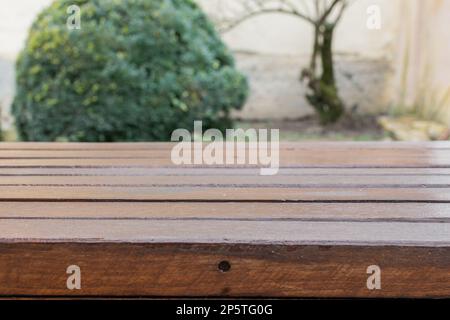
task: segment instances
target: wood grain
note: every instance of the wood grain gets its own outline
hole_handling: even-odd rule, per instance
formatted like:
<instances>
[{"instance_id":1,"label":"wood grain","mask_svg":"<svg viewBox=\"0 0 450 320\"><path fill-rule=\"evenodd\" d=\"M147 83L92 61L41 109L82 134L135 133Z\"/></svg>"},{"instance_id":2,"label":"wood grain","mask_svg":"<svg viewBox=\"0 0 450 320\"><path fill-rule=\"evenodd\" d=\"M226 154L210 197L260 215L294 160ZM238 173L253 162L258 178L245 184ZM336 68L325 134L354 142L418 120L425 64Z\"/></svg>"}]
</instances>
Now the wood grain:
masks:
<instances>
[{"instance_id":1,"label":"wood grain","mask_svg":"<svg viewBox=\"0 0 450 320\"><path fill-rule=\"evenodd\" d=\"M92 244L60 243L56 244L29 243L13 244L0 244L0 291L2 296L73 296L168 297L173 296L198 297L213 296L228 297L441 297L449 297L450 251L448 247L440 248L342 246L305 246L226 244L104 244L100 243ZM66 290L66 267L75 264L81 267L82 290ZM382 271L382 290L368 290L366 286L367 275L366 270L369 265L379 265ZM229 272L221 272L217 265L222 261L226 261L232 266Z\"/></svg>"},{"instance_id":2,"label":"wood grain","mask_svg":"<svg viewBox=\"0 0 450 320\"><path fill-rule=\"evenodd\" d=\"M87 201L95 202L102 201L128 202L167 201L171 202L180 201L204 201L210 202L233 201L250 202L259 201L282 202L409 202L433 202L450 203L450 189L429 187L422 188L412 187L400 188L382 186L378 188L367 188L363 186L352 186L345 188L337 188L333 186L326 186L322 188L312 187L308 188L296 186L283 188L277 186L265 188L260 186L239 186L235 185L217 186L181 185L163 186L159 185L151 186L139 186L131 188L126 186L50 186L45 185L41 186L0 186L1 200L6 201Z\"/></svg>"},{"instance_id":3,"label":"wood grain","mask_svg":"<svg viewBox=\"0 0 450 320\"><path fill-rule=\"evenodd\" d=\"M45 219L25 220L12 219L1 221L0 226L1 242L21 242L25 241L50 242L94 242L169 243L212 243L289 244L296 245L301 244L376 245L431 246L450 246L450 223L391 222L317 221L294 220L286 221L257 219L249 221L237 220L167 219L127 220L95 220L77 220L71 219L59 220Z\"/></svg>"},{"instance_id":4,"label":"wood grain","mask_svg":"<svg viewBox=\"0 0 450 320\"><path fill-rule=\"evenodd\" d=\"M171 143L100 144L66 143L0 143L0 297L142 297L202 296L249 297L450 297L450 143L321 143L287 143L280 146L281 169L276 176L260 176L258 166L233 165L212 167L207 165L175 166L170 159ZM76 264L82 269L82 290L67 290L66 267ZM377 264L382 270L382 290L368 290L366 268ZM219 270L218 263L228 261L232 267L227 273Z\"/></svg>"},{"instance_id":5,"label":"wood grain","mask_svg":"<svg viewBox=\"0 0 450 320\"><path fill-rule=\"evenodd\" d=\"M0 208L0 220L13 219L21 220L34 219L50 220L55 219L78 219L95 220L99 219L122 220L182 219L199 220L248 220L255 221L259 220L302 221L351 221L368 222L372 221L385 222L395 221L414 222L448 222L450 218L450 206L446 203L373 203L328 203L318 202L314 203L222 202L215 204L203 202L83 202L2 202Z\"/></svg>"}]
</instances>

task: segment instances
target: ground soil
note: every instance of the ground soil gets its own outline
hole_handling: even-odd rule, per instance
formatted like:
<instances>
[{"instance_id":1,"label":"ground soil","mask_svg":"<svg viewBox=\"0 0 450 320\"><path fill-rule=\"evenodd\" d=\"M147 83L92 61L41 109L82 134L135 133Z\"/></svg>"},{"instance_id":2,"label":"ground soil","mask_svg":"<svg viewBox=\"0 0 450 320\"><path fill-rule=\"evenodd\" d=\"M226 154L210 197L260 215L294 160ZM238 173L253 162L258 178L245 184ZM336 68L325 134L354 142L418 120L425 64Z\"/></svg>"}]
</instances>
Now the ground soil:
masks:
<instances>
[{"instance_id":1,"label":"ground soil","mask_svg":"<svg viewBox=\"0 0 450 320\"><path fill-rule=\"evenodd\" d=\"M295 120L250 121L238 121L236 127L245 129L250 128L258 128L280 129L280 140L285 141L341 141L361 141L382 140L386 138L382 128L378 125L376 116L368 115L353 115L343 117L340 121L332 125L323 126L319 123L318 118L314 116L310 116Z\"/></svg>"}]
</instances>

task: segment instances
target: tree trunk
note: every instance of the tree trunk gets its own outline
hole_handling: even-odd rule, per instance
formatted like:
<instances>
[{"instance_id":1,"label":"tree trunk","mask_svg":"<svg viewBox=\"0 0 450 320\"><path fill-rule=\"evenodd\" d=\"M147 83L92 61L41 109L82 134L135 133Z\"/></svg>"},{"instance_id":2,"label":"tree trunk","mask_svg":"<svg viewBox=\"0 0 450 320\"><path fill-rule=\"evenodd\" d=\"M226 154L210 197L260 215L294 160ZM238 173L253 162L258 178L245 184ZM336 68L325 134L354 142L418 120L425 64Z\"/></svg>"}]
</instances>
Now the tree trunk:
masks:
<instances>
[{"instance_id":1,"label":"tree trunk","mask_svg":"<svg viewBox=\"0 0 450 320\"><path fill-rule=\"evenodd\" d=\"M322 82L328 85L335 85L334 68L334 62L332 52L332 46L334 27L330 26L331 27L325 26L324 30L322 33L321 59L322 63L322 76L321 78Z\"/></svg>"},{"instance_id":2,"label":"tree trunk","mask_svg":"<svg viewBox=\"0 0 450 320\"><path fill-rule=\"evenodd\" d=\"M311 91L306 96L307 99L319 115L321 123L326 125L337 121L343 115L345 108L343 103L338 94L334 71L334 64L332 46L334 30L335 25L327 24L324 24L315 26L315 32L313 53L309 70L304 70L302 74L302 78L308 78L308 86ZM317 59L321 61L321 75L317 75Z\"/></svg>"}]
</instances>

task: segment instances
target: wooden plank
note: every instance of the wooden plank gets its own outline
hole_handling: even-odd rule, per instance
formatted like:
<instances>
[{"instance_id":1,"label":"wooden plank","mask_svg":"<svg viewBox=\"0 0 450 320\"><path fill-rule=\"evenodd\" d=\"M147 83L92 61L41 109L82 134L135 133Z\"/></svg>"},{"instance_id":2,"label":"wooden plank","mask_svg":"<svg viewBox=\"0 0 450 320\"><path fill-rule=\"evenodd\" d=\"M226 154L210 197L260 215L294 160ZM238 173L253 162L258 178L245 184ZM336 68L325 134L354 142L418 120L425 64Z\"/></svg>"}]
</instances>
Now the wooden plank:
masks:
<instances>
[{"instance_id":1,"label":"wooden plank","mask_svg":"<svg viewBox=\"0 0 450 320\"><path fill-rule=\"evenodd\" d=\"M250 221L234 220L175 220L171 219L151 220L124 220L120 221L110 219L94 220L76 220L72 219L56 220L40 219L30 220L10 219L0 221L0 242L75 242L103 243L114 242L139 243L239 243L256 244L327 245L334 244L341 245L386 246L393 245L425 247L430 246L450 246L450 223L414 222L355 222L327 221L321 222L297 221L257 220Z\"/></svg>"},{"instance_id":2,"label":"wooden plank","mask_svg":"<svg viewBox=\"0 0 450 320\"><path fill-rule=\"evenodd\" d=\"M369 187L359 186L351 188L331 186L322 188L312 187L290 187L284 188L276 187L244 186L240 189L235 186L185 186L175 185L167 186L138 187L110 186L12 186L0 186L0 201L34 201L39 200L52 201L100 201L104 200L113 201L210 201L264 201L279 202L294 201L299 202L303 201L334 202L425 202L450 202L450 188L391 188L383 186L379 187Z\"/></svg>"},{"instance_id":3,"label":"wooden plank","mask_svg":"<svg viewBox=\"0 0 450 320\"><path fill-rule=\"evenodd\" d=\"M238 187L257 185L261 187L307 187L336 186L337 188L357 186L377 187L384 186L392 188L396 186L405 187L415 187L419 188L428 187L435 187L450 188L450 175L418 176L411 175L407 177L392 175L366 176L362 175L356 176L330 175L323 176L309 176L299 175L295 176L291 175L285 176L263 176L259 175L247 176L234 175L230 176L226 175L209 176L191 175L186 175L181 178L177 176L101 176L94 177L90 176L5 176L0 179L0 186L108 186L128 186L133 187L159 185L183 185L187 186L192 185L204 186L213 185L217 187L220 186L234 185Z\"/></svg>"},{"instance_id":4,"label":"wooden plank","mask_svg":"<svg viewBox=\"0 0 450 320\"><path fill-rule=\"evenodd\" d=\"M450 247L435 248L397 247L307 246L227 244L165 244L85 243L0 243L0 294L5 297L29 296L34 297L63 296L117 296L122 297L141 296L234 297L435 297L448 297L450 293ZM81 269L82 281L80 290L67 290L66 285L67 276L66 270L69 265L78 265ZM371 265L378 265L382 271L381 290L368 290L366 285L367 277L366 269ZM228 272L221 272L218 268L220 261L226 261L232 266Z\"/></svg>"},{"instance_id":5,"label":"wooden plank","mask_svg":"<svg viewBox=\"0 0 450 320\"><path fill-rule=\"evenodd\" d=\"M413 222L450 222L450 205L446 203L257 203L259 202L249 203L229 202L212 204L203 202L160 202L140 203L132 202L128 203L104 202L2 202L0 206L0 220L11 219L25 220L30 219L80 219L93 220L100 219L123 220L160 220L164 219L193 220L252 220L309 221L342 221L369 222L373 221L384 222L394 221Z\"/></svg>"},{"instance_id":6,"label":"wooden plank","mask_svg":"<svg viewBox=\"0 0 450 320\"><path fill-rule=\"evenodd\" d=\"M132 158L139 159L165 159L170 158L171 152L170 148L166 149L124 150L119 149L109 150L23 150L5 149L0 148L0 159L128 159ZM396 149L336 149L332 148L323 150L318 154L316 149L300 149L281 147L280 152L281 157L286 158L314 158L320 155L326 156L333 155L340 157L347 156L349 152L357 152L357 157L362 156L372 156L394 158L421 157L431 157L447 159L450 157L450 149L408 149L404 148ZM252 149L248 148L238 148L244 152L248 153ZM254 148L252 152L259 152Z\"/></svg>"},{"instance_id":7,"label":"wooden plank","mask_svg":"<svg viewBox=\"0 0 450 320\"><path fill-rule=\"evenodd\" d=\"M359 148L354 145L350 148L338 147L333 147L327 148L322 145L311 145L300 144L291 146L283 144L280 150L281 167L401 167L441 167L446 168L450 167L450 149L444 148L426 148L422 147L398 148L387 147ZM86 149L60 150L33 150L34 145L30 145L30 150L24 150L8 149L5 145L0 151L0 167L65 167L140 166L144 167L175 166L170 158L171 144L155 145L154 149L122 149L108 145L110 149L95 150L91 146ZM123 145L132 148L137 148L133 145ZM77 148L82 148L82 144Z\"/></svg>"},{"instance_id":8,"label":"wooden plank","mask_svg":"<svg viewBox=\"0 0 450 320\"><path fill-rule=\"evenodd\" d=\"M439 153L432 153L428 154L420 153L409 155L405 155L369 153L358 153L349 158L348 153L342 153L328 152L326 153L316 153L294 154L282 153L280 156L280 166L283 167L372 167L396 167L400 168L417 167L435 167L450 168L450 155ZM36 159L32 158L4 159L0 159L0 167L108 167L134 167L138 166L143 167L165 167L163 166L175 167L170 157L170 153L168 152L161 157L143 158L100 158L96 157L90 158L52 158ZM257 165L236 165L234 160L234 164L225 164L229 167L261 167ZM201 166L189 164L185 167L210 167L206 165Z\"/></svg>"},{"instance_id":9,"label":"wooden plank","mask_svg":"<svg viewBox=\"0 0 450 320\"><path fill-rule=\"evenodd\" d=\"M301 158L297 157L290 158L282 157L280 160L280 167L284 167L303 168L301 167L324 168L328 167L337 168L369 168L373 167L388 168L450 168L450 157L434 157L428 156L406 157L383 157L377 158L373 156L355 156L351 158L345 155L338 156L332 155L325 157L318 156ZM121 167L175 167L168 155L167 158L146 158L142 159L138 158L124 159L113 158L103 159L20 159L0 159L0 167L9 167L13 168L24 167ZM257 168L265 166L251 165L245 165L225 164L217 167L249 167ZM184 165L184 167L213 167L205 165Z\"/></svg>"},{"instance_id":10,"label":"wooden plank","mask_svg":"<svg viewBox=\"0 0 450 320\"><path fill-rule=\"evenodd\" d=\"M259 176L261 171L257 168L214 168L206 167L198 168L172 167L168 168L160 167L153 168L139 167L115 167L81 168L77 167L71 168L38 167L32 168L25 168L4 167L0 169L0 177L17 176L97 176L165 176ZM347 177L364 176L368 177L375 176L397 176L401 180L406 179L410 176L437 176L441 177L450 175L450 168L280 168L276 176L303 176L307 177L330 176L342 176Z\"/></svg>"},{"instance_id":11,"label":"wooden plank","mask_svg":"<svg viewBox=\"0 0 450 320\"><path fill-rule=\"evenodd\" d=\"M171 149L176 143L170 142L145 142L123 143L119 142L113 143L74 143L46 142L0 142L0 149L5 150L96 150L141 150L145 149L150 150ZM293 142L284 142L280 143L280 148L287 148L299 150L322 150L330 148L335 149L426 149L450 149L450 141L418 142L392 142L388 141L378 142L360 142L348 141L334 142L318 141L310 142L306 141L301 143Z\"/></svg>"}]
</instances>

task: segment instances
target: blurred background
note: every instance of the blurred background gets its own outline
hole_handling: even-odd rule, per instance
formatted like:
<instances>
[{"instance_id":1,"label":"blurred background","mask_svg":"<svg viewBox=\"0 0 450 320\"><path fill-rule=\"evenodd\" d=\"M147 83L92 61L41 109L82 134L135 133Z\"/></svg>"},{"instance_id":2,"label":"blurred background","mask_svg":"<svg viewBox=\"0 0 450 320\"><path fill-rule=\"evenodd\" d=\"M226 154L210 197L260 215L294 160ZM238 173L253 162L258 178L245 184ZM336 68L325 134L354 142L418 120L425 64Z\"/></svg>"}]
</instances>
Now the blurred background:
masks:
<instances>
[{"instance_id":1,"label":"blurred background","mask_svg":"<svg viewBox=\"0 0 450 320\"><path fill-rule=\"evenodd\" d=\"M188 127L193 120L205 120L207 127L280 128L282 140L292 141L311 140L401 140L420 141L449 139L450 105L450 0L362 0L346 1L320 0L197 0L198 8L215 29L208 36L220 38L217 43L203 38L205 23L197 23L201 16L193 13L190 0L157 0L123 1L121 6L111 0L76 1L17 0L4 6L0 12L0 98L2 139L7 141L26 140L51 141L132 141L167 140L175 127ZM60 56L88 60L103 52L102 46L110 45L115 54L113 58L108 54L92 67L93 72L103 74L109 65L123 62L135 71L122 81L149 82L132 89L132 102L122 90L102 92L105 78L98 79L98 94L89 89L96 85L86 81L85 90L77 77L86 66L74 64L53 57L72 43L82 43L88 36L93 43L92 55L82 53L87 44L80 44L80 49ZM81 30L68 29L64 17L70 17L67 8L72 3L81 6ZM326 70L326 28L332 28L332 69ZM95 43L93 32L108 32L118 37L107 44ZM154 59L154 54L163 54L176 60L173 67L161 68L162 60ZM159 41L182 49L168 55L155 49L163 47ZM121 88L119 69L111 72L105 77ZM123 123L112 116L119 107L126 113L136 112L134 117L117 115ZM64 96L61 92L78 85L82 88ZM314 59L315 35L320 49ZM329 116L330 111L341 107L345 110ZM114 11L128 19L114 17L108 18ZM164 84L163 89L151 87L153 83ZM215 50L223 40L224 52ZM143 32L143 41L137 38L138 32ZM228 63L227 53L236 61ZM179 22L187 11L184 25ZM42 56L52 56L53 60L46 61ZM128 1L129 12L122 13ZM152 99L162 91L160 100ZM142 8L149 9L142 18ZM176 37L168 43L173 31ZM141 26L133 22L143 19ZM67 77L67 86L60 85ZM135 12L130 8L138 2ZM114 31L104 31L104 25ZM40 20L32 26L41 12ZM149 127L151 132L142 134ZM132 41L130 46L123 44Z\"/></svg>"}]
</instances>

